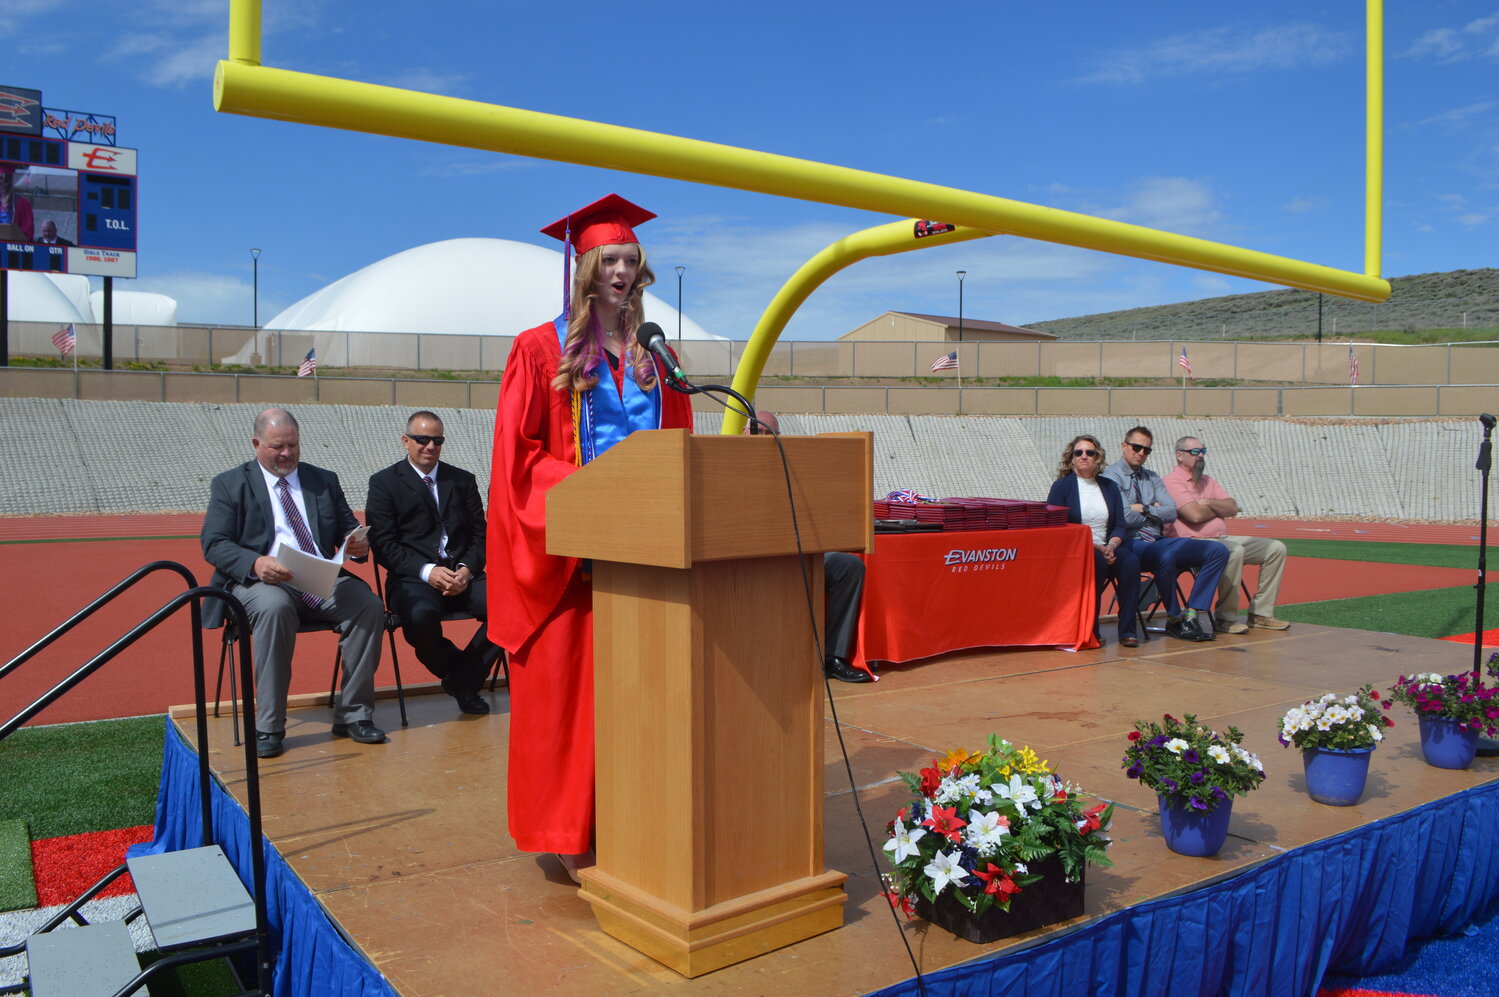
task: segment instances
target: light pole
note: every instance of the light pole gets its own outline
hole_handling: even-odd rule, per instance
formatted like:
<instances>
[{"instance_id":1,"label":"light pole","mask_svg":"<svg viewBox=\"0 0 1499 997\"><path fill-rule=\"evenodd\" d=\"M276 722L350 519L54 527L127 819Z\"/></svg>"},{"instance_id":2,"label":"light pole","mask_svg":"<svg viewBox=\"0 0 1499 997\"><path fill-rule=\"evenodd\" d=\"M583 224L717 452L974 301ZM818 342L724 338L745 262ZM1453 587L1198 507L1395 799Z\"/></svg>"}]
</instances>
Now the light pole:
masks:
<instances>
[{"instance_id":1,"label":"light pole","mask_svg":"<svg viewBox=\"0 0 1499 997\"><path fill-rule=\"evenodd\" d=\"M258 316L258 261L261 251L259 248L251 248L250 252L252 256L253 278L253 323L255 328L259 329Z\"/></svg>"},{"instance_id":2,"label":"light pole","mask_svg":"<svg viewBox=\"0 0 1499 997\"><path fill-rule=\"evenodd\" d=\"M959 324L958 328L959 338L959 342L963 342L963 286L966 275L966 270L956 270L959 281Z\"/></svg>"},{"instance_id":3,"label":"light pole","mask_svg":"<svg viewBox=\"0 0 1499 997\"><path fill-rule=\"evenodd\" d=\"M682 332L682 306L683 300L682 296L683 278L686 267L679 265L674 268L678 278L678 346L678 352L681 348Z\"/></svg>"}]
</instances>

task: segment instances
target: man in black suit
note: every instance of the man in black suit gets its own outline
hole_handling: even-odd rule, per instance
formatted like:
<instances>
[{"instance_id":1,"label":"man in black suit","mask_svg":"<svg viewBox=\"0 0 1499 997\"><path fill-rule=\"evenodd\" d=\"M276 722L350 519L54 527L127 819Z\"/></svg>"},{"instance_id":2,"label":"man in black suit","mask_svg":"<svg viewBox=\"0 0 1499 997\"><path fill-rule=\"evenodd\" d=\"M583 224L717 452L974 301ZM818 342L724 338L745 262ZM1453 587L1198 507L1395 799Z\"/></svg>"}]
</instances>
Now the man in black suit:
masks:
<instances>
[{"instance_id":1,"label":"man in black suit","mask_svg":"<svg viewBox=\"0 0 1499 997\"><path fill-rule=\"evenodd\" d=\"M272 407L256 416L252 441L256 459L215 477L200 538L205 560L214 567L213 584L227 588L245 606L251 627L256 686L257 754L264 759L282 754L292 654L300 621L332 623L339 632L345 675L332 733L363 743L384 743L386 734L373 724L374 682L384 625L384 607L366 584L346 571L341 572L327 600L297 589L292 572L271 554L278 542L329 558L359 525L348 505L335 473L300 462L299 426L290 412ZM347 554L358 559L368 555L368 540L348 538Z\"/></svg>"},{"instance_id":2,"label":"man in black suit","mask_svg":"<svg viewBox=\"0 0 1499 997\"><path fill-rule=\"evenodd\" d=\"M441 418L427 410L410 415L402 439L408 457L370 477L366 509L376 562L388 570L388 601L402 622L403 635L424 666L442 682L443 689L456 700L461 712L487 715L490 706L479 693L484 677L500 650L488 641L482 621L488 617L483 569L485 557L485 516L474 474L439 460L445 439ZM442 633L442 616L453 611L467 612L482 622L467 647L461 651Z\"/></svg>"}]
</instances>

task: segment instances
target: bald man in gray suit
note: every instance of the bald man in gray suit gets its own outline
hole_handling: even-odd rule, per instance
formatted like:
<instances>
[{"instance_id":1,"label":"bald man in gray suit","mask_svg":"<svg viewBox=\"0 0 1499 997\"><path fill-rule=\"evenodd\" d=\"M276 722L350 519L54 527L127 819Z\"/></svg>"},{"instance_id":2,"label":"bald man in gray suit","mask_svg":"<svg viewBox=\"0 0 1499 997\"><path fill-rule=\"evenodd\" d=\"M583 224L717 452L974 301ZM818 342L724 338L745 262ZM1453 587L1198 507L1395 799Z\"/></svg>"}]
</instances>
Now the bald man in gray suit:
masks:
<instances>
[{"instance_id":1,"label":"bald man in gray suit","mask_svg":"<svg viewBox=\"0 0 1499 997\"><path fill-rule=\"evenodd\" d=\"M334 473L300 461L300 428L290 412L273 407L257 415L252 442L256 458L218 476L212 481L210 501L200 537L205 560L215 568L213 583L229 590L245 606L251 627L256 686L257 754L264 759L282 754L291 661L300 622L331 623L339 633L345 673L342 693L336 708L332 734L368 744L385 742L385 733L374 725L374 675L379 662L384 621L384 606L364 582L346 571L341 572L327 600L297 589L292 571L271 555L277 540L329 559L358 526ZM362 538L348 540L347 554L358 560L368 555L368 541ZM217 601L205 605L205 622L213 623Z\"/></svg>"}]
</instances>

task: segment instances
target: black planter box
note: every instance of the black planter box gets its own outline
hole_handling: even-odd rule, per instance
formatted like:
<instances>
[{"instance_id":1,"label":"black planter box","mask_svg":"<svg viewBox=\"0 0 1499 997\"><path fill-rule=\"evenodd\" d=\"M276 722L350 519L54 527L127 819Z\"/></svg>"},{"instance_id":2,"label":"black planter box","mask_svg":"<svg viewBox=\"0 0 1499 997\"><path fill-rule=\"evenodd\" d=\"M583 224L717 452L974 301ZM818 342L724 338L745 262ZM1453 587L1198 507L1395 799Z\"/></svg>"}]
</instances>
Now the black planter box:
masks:
<instances>
[{"instance_id":1,"label":"black planter box","mask_svg":"<svg viewBox=\"0 0 1499 997\"><path fill-rule=\"evenodd\" d=\"M939 894L934 904L919 896L914 905L916 915L968 941L982 944L1081 916L1084 908L1084 884L1082 880L1074 883L1065 882L1060 859L1053 856L1031 866L1031 871L1045 877L1012 898L1008 913L994 906L980 915L973 914L955 896L950 888Z\"/></svg>"}]
</instances>

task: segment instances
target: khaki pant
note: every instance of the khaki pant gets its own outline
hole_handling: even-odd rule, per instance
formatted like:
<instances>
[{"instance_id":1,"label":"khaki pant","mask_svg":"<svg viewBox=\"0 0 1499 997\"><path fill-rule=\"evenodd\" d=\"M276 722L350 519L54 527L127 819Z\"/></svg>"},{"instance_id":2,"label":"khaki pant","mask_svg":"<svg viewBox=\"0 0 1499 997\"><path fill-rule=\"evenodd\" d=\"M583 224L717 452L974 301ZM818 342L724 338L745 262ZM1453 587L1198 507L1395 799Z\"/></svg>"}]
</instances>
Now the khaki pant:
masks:
<instances>
[{"instance_id":1,"label":"khaki pant","mask_svg":"<svg viewBox=\"0 0 1499 997\"><path fill-rule=\"evenodd\" d=\"M1217 590L1214 614L1215 621L1223 622L1236 621L1238 617L1243 564L1248 563L1261 565L1258 585L1249 608L1250 614L1263 617L1273 617L1287 553L1285 545L1279 540L1259 537L1224 536L1205 539L1222 544L1229 549L1229 560L1221 576Z\"/></svg>"}]
</instances>

